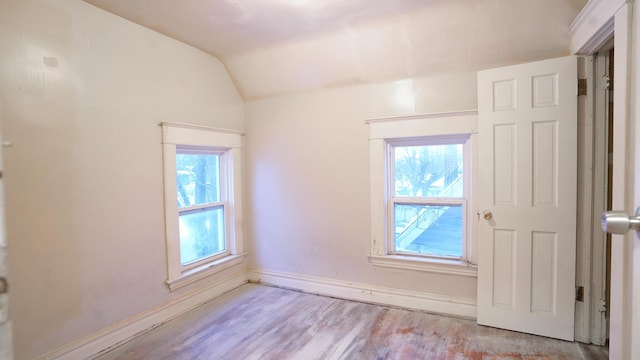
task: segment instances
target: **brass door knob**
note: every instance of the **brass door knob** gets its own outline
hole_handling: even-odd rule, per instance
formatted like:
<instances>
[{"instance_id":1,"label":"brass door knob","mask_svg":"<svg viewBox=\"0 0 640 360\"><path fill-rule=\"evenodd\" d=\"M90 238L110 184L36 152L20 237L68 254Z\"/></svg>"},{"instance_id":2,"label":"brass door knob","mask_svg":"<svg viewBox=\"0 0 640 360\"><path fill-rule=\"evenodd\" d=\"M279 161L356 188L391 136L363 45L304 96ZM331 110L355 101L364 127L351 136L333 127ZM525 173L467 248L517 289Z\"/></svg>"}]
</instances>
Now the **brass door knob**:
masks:
<instances>
[{"instance_id":1,"label":"brass door knob","mask_svg":"<svg viewBox=\"0 0 640 360\"><path fill-rule=\"evenodd\" d=\"M483 214L484 219L488 221L492 219L493 217L492 212L488 211L484 211Z\"/></svg>"}]
</instances>

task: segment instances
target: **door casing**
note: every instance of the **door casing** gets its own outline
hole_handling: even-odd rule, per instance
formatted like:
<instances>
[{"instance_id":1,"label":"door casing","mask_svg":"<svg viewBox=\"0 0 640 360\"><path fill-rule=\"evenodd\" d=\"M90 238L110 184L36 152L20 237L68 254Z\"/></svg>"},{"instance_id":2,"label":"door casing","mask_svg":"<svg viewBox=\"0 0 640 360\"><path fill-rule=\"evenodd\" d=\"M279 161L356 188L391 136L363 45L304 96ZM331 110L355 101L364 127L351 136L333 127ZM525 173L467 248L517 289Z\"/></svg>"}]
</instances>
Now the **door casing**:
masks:
<instances>
[{"instance_id":1,"label":"door casing","mask_svg":"<svg viewBox=\"0 0 640 360\"><path fill-rule=\"evenodd\" d=\"M635 213L635 206L640 205L640 156L635 154L640 148L640 121L636 120L640 112L640 97L638 93L640 89L640 77L637 70L631 66L639 61L637 40L640 36L640 26L636 25L640 13L637 5L630 0L591 0L585 7L571 26L572 40L572 52L576 54L595 54L613 37L616 54L614 61L614 99L612 205L613 209L623 210L631 214ZM640 334L640 244L635 234L612 236L611 259L611 272L610 355L611 359L640 359L640 342L633 343L632 339Z\"/></svg>"}]
</instances>

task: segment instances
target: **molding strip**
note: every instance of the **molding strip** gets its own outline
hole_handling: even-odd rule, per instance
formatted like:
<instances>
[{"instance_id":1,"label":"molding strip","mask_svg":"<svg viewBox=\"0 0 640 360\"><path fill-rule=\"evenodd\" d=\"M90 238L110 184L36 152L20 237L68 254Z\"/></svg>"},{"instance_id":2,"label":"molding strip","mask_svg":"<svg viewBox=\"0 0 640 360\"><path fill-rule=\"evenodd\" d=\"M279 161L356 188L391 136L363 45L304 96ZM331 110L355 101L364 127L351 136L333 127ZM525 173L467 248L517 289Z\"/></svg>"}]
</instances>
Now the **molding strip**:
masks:
<instances>
[{"instance_id":1,"label":"molding strip","mask_svg":"<svg viewBox=\"0 0 640 360\"><path fill-rule=\"evenodd\" d=\"M477 115L478 112L477 109L472 109L468 110L444 112L410 115L386 117L366 119L364 122L367 124L398 121L409 120L427 119L436 118L450 117L463 116L470 116Z\"/></svg>"},{"instance_id":2,"label":"molding strip","mask_svg":"<svg viewBox=\"0 0 640 360\"><path fill-rule=\"evenodd\" d=\"M191 124L175 122L161 122L159 125L163 127L169 127L180 128L201 130L218 132L221 133L234 134L242 136L245 136L245 132L241 130L219 128L202 125Z\"/></svg>"},{"instance_id":3,"label":"molding strip","mask_svg":"<svg viewBox=\"0 0 640 360\"><path fill-rule=\"evenodd\" d=\"M236 255L232 254L218 260L208 263L185 272L179 277L175 279L165 281L171 291L173 291L193 283L240 264L244 261L246 253Z\"/></svg>"},{"instance_id":4,"label":"molding strip","mask_svg":"<svg viewBox=\"0 0 640 360\"><path fill-rule=\"evenodd\" d=\"M617 12L627 3L634 2L631 0L590 0L578 15L569 27L569 31L572 35L570 47L572 54L593 54L613 36L614 28L614 19Z\"/></svg>"},{"instance_id":5,"label":"molding strip","mask_svg":"<svg viewBox=\"0 0 640 360\"><path fill-rule=\"evenodd\" d=\"M476 319L476 300L471 298L463 298L422 292L397 289L367 284L346 282L332 279L263 270L248 270L249 282L259 283L297 290L304 292L350 300L411 309L472 319Z\"/></svg>"},{"instance_id":6,"label":"molding strip","mask_svg":"<svg viewBox=\"0 0 640 360\"><path fill-rule=\"evenodd\" d=\"M477 265L473 265L459 260L437 259L436 258L425 260L418 259L394 255L369 255L369 261L375 266L399 269L427 272L442 274L453 275L477 278Z\"/></svg>"}]
</instances>

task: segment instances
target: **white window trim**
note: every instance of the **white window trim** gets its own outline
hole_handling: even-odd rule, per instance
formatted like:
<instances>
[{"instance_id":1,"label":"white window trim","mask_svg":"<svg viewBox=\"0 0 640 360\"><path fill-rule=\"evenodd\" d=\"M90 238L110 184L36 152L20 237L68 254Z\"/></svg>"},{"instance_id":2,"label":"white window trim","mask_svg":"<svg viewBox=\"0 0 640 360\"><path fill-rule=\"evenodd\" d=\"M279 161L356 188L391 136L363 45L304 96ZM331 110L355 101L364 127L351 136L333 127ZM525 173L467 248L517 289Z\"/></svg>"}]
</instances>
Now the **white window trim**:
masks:
<instances>
[{"instance_id":1,"label":"white window trim","mask_svg":"<svg viewBox=\"0 0 640 360\"><path fill-rule=\"evenodd\" d=\"M242 226L243 221L242 202L242 139L244 133L237 131L185 124L162 122L162 127L165 209L165 227L167 251L167 284L172 291L209 276L243 263L245 255ZM225 161L220 165L224 167L222 174L227 177L226 199L228 203L225 215L225 231L228 241L228 254L223 257L212 257L193 266L182 266L181 262L177 198L176 193L176 151L178 146L206 147L224 151Z\"/></svg>"},{"instance_id":2,"label":"white window trim","mask_svg":"<svg viewBox=\"0 0 640 360\"><path fill-rule=\"evenodd\" d=\"M464 111L372 119L364 121L369 125L370 152L371 248L369 259L374 266L476 277L477 273L475 224L471 215L473 207L473 194L476 189L472 177L476 172L476 145L474 139L477 133L477 110ZM466 146L470 147L467 161L471 168L468 181L469 193L465 195L467 199L465 218L467 244L466 251L467 260L450 259L435 257L408 256L403 254L393 255L389 249L387 216L389 216L387 169L386 153L389 141L453 135L469 135L469 140Z\"/></svg>"}]
</instances>

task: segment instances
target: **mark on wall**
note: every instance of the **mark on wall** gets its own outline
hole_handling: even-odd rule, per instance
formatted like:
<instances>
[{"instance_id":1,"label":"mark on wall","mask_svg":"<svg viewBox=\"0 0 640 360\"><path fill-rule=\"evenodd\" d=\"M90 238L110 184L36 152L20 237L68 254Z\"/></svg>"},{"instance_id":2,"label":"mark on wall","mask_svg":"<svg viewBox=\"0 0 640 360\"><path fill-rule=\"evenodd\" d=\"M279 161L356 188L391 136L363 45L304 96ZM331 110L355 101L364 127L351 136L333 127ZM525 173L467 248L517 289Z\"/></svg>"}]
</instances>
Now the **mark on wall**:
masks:
<instances>
[{"instance_id":1,"label":"mark on wall","mask_svg":"<svg viewBox=\"0 0 640 360\"><path fill-rule=\"evenodd\" d=\"M57 68L59 65L58 59L54 57L46 57L46 56L42 58L43 62L45 65L50 67Z\"/></svg>"}]
</instances>

